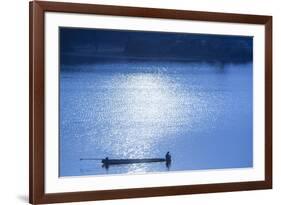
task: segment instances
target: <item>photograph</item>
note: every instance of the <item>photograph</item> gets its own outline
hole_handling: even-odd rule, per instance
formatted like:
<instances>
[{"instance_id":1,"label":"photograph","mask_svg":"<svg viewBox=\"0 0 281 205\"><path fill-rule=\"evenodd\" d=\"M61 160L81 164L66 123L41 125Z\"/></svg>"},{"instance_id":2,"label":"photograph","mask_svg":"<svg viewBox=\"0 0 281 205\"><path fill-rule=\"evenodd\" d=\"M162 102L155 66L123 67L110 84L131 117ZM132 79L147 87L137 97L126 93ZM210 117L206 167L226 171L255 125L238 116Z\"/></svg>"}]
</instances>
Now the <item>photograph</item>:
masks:
<instances>
[{"instance_id":1,"label":"photograph","mask_svg":"<svg viewBox=\"0 0 281 205\"><path fill-rule=\"evenodd\" d=\"M204 34L196 33L106 29L70 27L58 27L59 41L59 177L64 177L94 175L120 175L195 171L198 170L237 169L253 168L253 36Z\"/></svg>"},{"instance_id":2,"label":"photograph","mask_svg":"<svg viewBox=\"0 0 281 205\"><path fill-rule=\"evenodd\" d=\"M268 189L272 189L272 50L272 15L267 15L248 13L225 13L208 10L181 10L145 7L39 1L31 1L29 7L29 203L40 204L136 198Z\"/></svg>"}]
</instances>

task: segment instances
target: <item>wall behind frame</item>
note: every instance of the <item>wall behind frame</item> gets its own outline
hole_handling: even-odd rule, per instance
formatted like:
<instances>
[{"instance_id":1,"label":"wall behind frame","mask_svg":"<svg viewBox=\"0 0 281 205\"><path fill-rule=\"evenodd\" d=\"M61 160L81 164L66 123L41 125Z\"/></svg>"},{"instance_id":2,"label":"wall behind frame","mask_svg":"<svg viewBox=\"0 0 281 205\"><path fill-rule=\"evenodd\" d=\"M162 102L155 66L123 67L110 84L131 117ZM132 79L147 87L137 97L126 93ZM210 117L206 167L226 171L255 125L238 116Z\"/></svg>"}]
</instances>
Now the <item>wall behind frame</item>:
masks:
<instances>
[{"instance_id":1,"label":"wall behind frame","mask_svg":"<svg viewBox=\"0 0 281 205\"><path fill-rule=\"evenodd\" d=\"M1 192L0 204L27 204L28 188L28 81L28 0L1 1L1 13L0 50L1 54L0 67L0 134L1 138L0 149L1 154L0 187ZM281 54L281 48L275 45L281 45L281 15L279 1L273 0L238 0L234 1L224 0L163 0L159 1L143 0L74 0L71 2L106 4L130 6L149 7L176 9L212 11L222 12L258 14L265 15L273 15L273 109L273 145L274 163L273 190L250 191L227 193L204 194L180 196L137 199L78 203L70 203L83 205L89 204L102 205L157 204L166 205L175 204L179 205L187 204L194 205L201 204L232 205L248 203L255 204L277 204L281 199L281 168L279 156L281 156L281 126L279 125L281 121L281 94L278 90L281 86L281 61L279 57Z\"/></svg>"}]
</instances>

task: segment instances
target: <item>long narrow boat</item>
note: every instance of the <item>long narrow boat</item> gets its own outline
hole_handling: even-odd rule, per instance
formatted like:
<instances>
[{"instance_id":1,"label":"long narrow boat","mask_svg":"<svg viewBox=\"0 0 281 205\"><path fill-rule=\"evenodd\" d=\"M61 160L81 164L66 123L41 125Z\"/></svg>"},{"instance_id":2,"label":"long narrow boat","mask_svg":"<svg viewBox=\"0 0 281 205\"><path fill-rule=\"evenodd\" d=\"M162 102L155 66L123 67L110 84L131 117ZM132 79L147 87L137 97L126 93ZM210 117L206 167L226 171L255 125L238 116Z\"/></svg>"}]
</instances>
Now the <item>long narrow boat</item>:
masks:
<instances>
[{"instance_id":1,"label":"long narrow boat","mask_svg":"<svg viewBox=\"0 0 281 205\"><path fill-rule=\"evenodd\" d=\"M106 165L113 165L126 164L141 163L145 163L162 162L166 162L166 159L164 158L152 158L136 159L105 159L107 158L103 159L102 158L101 162Z\"/></svg>"}]
</instances>

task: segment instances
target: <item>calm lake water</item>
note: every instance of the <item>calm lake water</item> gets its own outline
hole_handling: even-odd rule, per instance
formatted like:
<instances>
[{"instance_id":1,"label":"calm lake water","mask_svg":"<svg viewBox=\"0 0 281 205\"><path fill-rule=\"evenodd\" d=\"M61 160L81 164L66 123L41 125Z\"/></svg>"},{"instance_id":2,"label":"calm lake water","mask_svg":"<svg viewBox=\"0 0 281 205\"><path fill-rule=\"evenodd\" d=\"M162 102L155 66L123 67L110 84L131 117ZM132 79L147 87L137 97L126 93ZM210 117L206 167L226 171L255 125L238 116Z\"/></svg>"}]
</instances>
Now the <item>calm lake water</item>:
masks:
<instances>
[{"instance_id":1,"label":"calm lake water","mask_svg":"<svg viewBox=\"0 0 281 205\"><path fill-rule=\"evenodd\" d=\"M97 64L67 68L61 67L60 76L60 176L68 176L139 173L153 172L253 167L252 130L253 119L252 92L252 64L230 64L186 63L132 62L126 63L117 63ZM172 156L172 163L169 169L162 163L139 164L112 166L107 169L103 168L99 160L81 161L80 158L139 158L164 157L168 150Z\"/></svg>"}]
</instances>

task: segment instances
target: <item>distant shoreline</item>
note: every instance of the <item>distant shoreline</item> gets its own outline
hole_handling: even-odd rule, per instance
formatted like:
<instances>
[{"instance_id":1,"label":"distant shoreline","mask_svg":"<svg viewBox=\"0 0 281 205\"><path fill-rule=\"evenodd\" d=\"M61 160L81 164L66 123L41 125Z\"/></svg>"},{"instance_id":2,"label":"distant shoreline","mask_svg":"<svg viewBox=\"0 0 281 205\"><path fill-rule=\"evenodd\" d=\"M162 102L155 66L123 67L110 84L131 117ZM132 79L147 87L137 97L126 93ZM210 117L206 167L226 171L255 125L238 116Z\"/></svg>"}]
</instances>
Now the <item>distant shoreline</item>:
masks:
<instances>
[{"instance_id":1,"label":"distant shoreline","mask_svg":"<svg viewBox=\"0 0 281 205\"><path fill-rule=\"evenodd\" d=\"M251 59L240 57L233 57L235 58L227 57L222 57L214 58L208 57L204 58L200 57L188 57L190 58L182 57L183 58L173 57L164 58L154 57L149 58L147 57L111 57L113 56L107 57L94 56L92 57L84 56L80 56L78 57L74 56L70 58L69 58L68 62L61 63L61 65L66 65L64 66L71 65L71 66L85 64L106 63L115 63L142 62L151 62L158 63L156 62L166 63L164 62L171 63L175 62L184 63L194 63L198 62L213 63L219 63L223 64L230 63L236 64L245 63L249 63L253 61L253 59Z\"/></svg>"}]
</instances>

